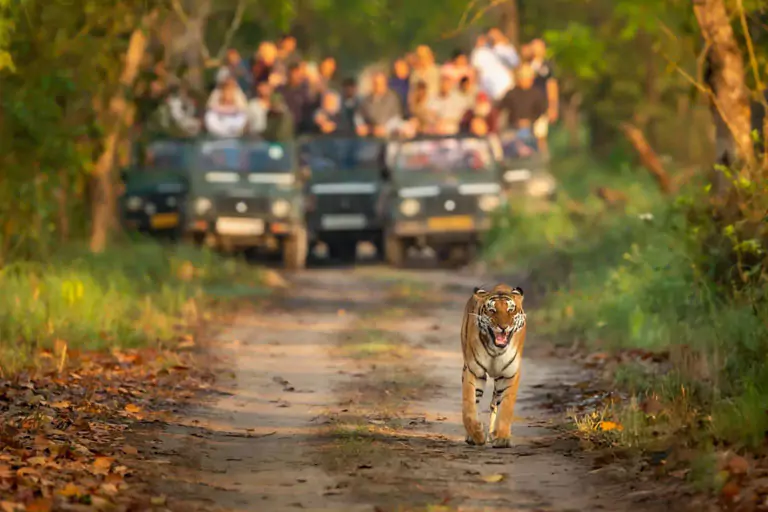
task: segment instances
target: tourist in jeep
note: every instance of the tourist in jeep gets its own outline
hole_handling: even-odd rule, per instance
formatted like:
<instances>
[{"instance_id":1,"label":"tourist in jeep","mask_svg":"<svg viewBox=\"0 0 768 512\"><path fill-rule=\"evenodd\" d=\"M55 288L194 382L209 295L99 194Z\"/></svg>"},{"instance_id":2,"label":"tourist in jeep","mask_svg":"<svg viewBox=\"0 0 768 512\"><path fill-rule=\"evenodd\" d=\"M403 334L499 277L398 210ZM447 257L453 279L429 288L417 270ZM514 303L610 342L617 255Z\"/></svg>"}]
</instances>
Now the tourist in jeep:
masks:
<instances>
[{"instance_id":1,"label":"tourist in jeep","mask_svg":"<svg viewBox=\"0 0 768 512\"><path fill-rule=\"evenodd\" d=\"M360 136L386 137L398 129L402 123L402 111L400 101L396 93L389 89L386 73L378 72L372 77L372 92L361 102L356 121L356 132Z\"/></svg>"}]
</instances>

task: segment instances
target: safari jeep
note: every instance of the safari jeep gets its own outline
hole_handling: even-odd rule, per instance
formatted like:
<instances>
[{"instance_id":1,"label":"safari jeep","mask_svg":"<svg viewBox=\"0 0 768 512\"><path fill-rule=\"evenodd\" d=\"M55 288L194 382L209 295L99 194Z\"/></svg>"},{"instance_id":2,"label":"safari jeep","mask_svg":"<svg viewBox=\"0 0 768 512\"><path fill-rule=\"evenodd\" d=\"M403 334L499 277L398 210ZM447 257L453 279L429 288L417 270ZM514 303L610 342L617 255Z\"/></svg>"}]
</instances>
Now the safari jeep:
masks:
<instances>
[{"instance_id":1,"label":"safari jeep","mask_svg":"<svg viewBox=\"0 0 768 512\"><path fill-rule=\"evenodd\" d=\"M175 238L180 232L183 224L184 204L187 187L187 171L189 163L188 144L186 140L156 140L150 142L145 146L137 144L134 148L132 165L122 172L125 191L120 200L120 210L122 221L127 229L155 235L170 235Z\"/></svg>"},{"instance_id":2,"label":"safari jeep","mask_svg":"<svg viewBox=\"0 0 768 512\"><path fill-rule=\"evenodd\" d=\"M311 246L320 243L326 244L331 258L347 261L355 261L357 244L364 241L373 243L381 255L382 249L382 227L381 218L376 209L381 190L381 164L386 144L385 140L329 135L304 139L300 151L302 162L309 167L312 176L307 188L306 211Z\"/></svg>"},{"instance_id":3,"label":"safari jeep","mask_svg":"<svg viewBox=\"0 0 768 512\"><path fill-rule=\"evenodd\" d=\"M492 213L503 204L502 188L497 181L497 162L489 139L471 136L451 137L421 136L415 139L398 141L397 150L383 171L388 181L385 222L385 256L390 265L401 266L410 247L432 247L440 260L469 260L485 232L491 228Z\"/></svg>"},{"instance_id":4,"label":"safari jeep","mask_svg":"<svg viewBox=\"0 0 768 512\"><path fill-rule=\"evenodd\" d=\"M199 139L193 148L188 205L189 211L187 231L196 241L225 251L263 249L280 252L285 269L299 269L305 267L308 247L302 192L302 182L294 143L280 143L246 139Z\"/></svg>"},{"instance_id":5,"label":"safari jeep","mask_svg":"<svg viewBox=\"0 0 768 512\"><path fill-rule=\"evenodd\" d=\"M550 200L554 198L557 186L554 178L549 171L548 160L540 153L530 131L522 131L501 133L498 138L498 146L496 150L500 157L501 165L499 178L508 196L524 196L534 199Z\"/></svg>"}]
</instances>

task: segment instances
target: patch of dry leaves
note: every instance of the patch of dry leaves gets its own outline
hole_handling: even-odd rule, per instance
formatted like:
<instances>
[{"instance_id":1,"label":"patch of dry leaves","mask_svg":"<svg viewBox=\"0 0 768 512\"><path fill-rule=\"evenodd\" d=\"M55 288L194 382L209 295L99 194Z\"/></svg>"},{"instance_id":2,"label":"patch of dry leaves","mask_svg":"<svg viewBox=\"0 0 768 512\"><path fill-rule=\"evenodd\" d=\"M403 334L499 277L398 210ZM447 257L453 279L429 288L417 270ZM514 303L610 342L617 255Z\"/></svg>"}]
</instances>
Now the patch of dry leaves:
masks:
<instances>
[{"instance_id":1,"label":"patch of dry leaves","mask_svg":"<svg viewBox=\"0 0 768 512\"><path fill-rule=\"evenodd\" d=\"M197 364L197 356L192 351L144 349L97 353L68 353L66 365L63 357L44 352L40 369L0 382L0 512L41 512L78 510L129 511L160 510L165 509L165 497L148 495L138 465L147 462L136 447L125 444L126 434L141 423L165 420L185 402L210 386L214 376ZM195 343L188 338L179 344L179 348L191 348Z\"/></svg>"}]
</instances>

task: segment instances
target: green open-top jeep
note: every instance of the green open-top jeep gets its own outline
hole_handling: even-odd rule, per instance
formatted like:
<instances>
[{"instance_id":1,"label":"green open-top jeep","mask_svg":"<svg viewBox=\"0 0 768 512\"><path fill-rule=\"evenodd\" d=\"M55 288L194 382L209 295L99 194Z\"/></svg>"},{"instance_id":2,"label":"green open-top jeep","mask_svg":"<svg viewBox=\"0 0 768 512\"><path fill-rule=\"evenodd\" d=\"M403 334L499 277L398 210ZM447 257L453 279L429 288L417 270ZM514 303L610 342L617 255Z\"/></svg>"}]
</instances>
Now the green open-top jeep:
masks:
<instances>
[{"instance_id":1,"label":"green open-top jeep","mask_svg":"<svg viewBox=\"0 0 768 512\"><path fill-rule=\"evenodd\" d=\"M122 221L127 229L150 234L169 234L175 237L180 233L184 218L184 205L187 188L187 171L189 164L188 142L183 139L153 140L146 144L137 143L134 147L131 165L122 171L124 193L120 199L120 212Z\"/></svg>"},{"instance_id":2,"label":"green open-top jeep","mask_svg":"<svg viewBox=\"0 0 768 512\"><path fill-rule=\"evenodd\" d=\"M295 142L272 142L247 139L199 139L192 143L186 231L197 241L223 250L250 249L270 249L281 253L284 267L292 269L304 268L306 262L308 243L304 218L303 183L307 177L301 174Z\"/></svg>"},{"instance_id":3,"label":"green open-top jeep","mask_svg":"<svg viewBox=\"0 0 768 512\"><path fill-rule=\"evenodd\" d=\"M382 247L382 229L381 216L377 208L381 190L381 170L386 140L348 136L322 135L302 140L300 152L302 161L312 170L307 192L307 224L310 235L310 244L325 243L332 258L354 262L358 242L367 241L375 245L381 253Z\"/></svg>"},{"instance_id":4,"label":"green open-top jeep","mask_svg":"<svg viewBox=\"0 0 768 512\"><path fill-rule=\"evenodd\" d=\"M505 190L509 196L523 196L535 199L549 200L555 197L557 186L556 182L549 170L549 160L539 151L535 140L530 132L526 130L502 132L498 138L499 148L496 150L501 152L500 180Z\"/></svg>"},{"instance_id":5,"label":"green open-top jeep","mask_svg":"<svg viewBox=\"0 0 768 512\"><path fill-rule=\"evenodd\" d=\"M464 261L470 260L484 233L491 227L492 214L503 202L502 190L498 180L498 165L490 139L468 135L447 137L433 136L420 136L411 140L402 140L396 143L384 171L388 184L386 188L385 253L387 261L394 266L402 266L408 247L432 247L440 260L457 259Z\"/></svg>"}]
</instances>

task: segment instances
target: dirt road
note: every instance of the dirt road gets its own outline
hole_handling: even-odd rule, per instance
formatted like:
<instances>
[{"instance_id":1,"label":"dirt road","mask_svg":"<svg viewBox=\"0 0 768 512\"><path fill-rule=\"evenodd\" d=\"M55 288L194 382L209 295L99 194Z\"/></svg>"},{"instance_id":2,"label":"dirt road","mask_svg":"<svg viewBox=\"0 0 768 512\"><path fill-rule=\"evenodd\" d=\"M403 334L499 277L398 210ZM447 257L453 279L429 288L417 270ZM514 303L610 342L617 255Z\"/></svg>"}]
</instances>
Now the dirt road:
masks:
<instances>
[{"instance_id":1,"label":"dirt road","mask_svg":"<svg viewBox=\"0 0 768 512\"><path fill-rule=\"evenodd\" d=\"M222 384L230 389L213 402L187 413L184 423L168 427L155 445L154 455L165 468L158 472L158 487L179 510L281 511L286 510L494 510L519 511L656 510L649 502L641 502L626 484L614 484L607 474L594 471L574 440L550 428L557 418L546 406L553 392L580 380L580 370L569 362L547 356L530 327L523 367L523 376L513 432L515 447L503 450L465 445L460 412L460 371L462 366L458 336L463 305L474 285L491 283L469 273L435 270L395 271L378 266L352 269L316 269L289 276L291 288L258 310L244 314L219 334L214 349L231 371L231 379Z\"/></svg>"}]
</instances>

